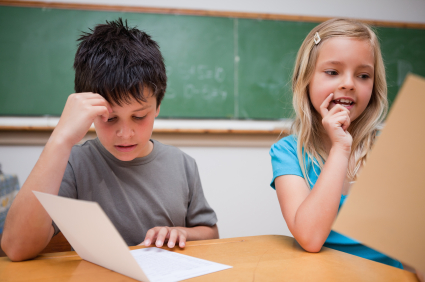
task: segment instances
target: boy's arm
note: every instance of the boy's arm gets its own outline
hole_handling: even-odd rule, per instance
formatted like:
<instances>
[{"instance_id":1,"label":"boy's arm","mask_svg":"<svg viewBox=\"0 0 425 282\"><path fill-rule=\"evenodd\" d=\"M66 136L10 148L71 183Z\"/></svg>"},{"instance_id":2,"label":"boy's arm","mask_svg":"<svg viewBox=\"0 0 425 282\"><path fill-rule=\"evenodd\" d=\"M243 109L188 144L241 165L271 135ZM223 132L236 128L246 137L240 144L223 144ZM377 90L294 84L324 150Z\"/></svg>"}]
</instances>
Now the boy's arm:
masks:
<instances>
[{"instance_id":1,"label":"boy's arm","mask_svg":"<svg viewBox=\"0 0 425 282\"><path fill-rule=\"evenodd\" d=\"M162 247L165 242L168 241L167 246L172 249L178 241L179 248L184 248L187 241L201 240L214 239L218 239L219 235L217 225L212 226L179 227L157 227L150 229L147 233L144 241L140 245L150 246L154 242L157 247Z\"/></svg>"},{"instance_id":2,"label":"boy's arm","mask_svg":"<svg viewBox=\"0 0 425 282\"><path fill-rule=\"evenodd\" d=\"M51 218L36 198L32 191L38 191L57 195L65 171L72 147L84 137L96 117L101 116L104 120L108 119L110 107L104 98L97 94L90 93L70 94L59 122L49 139L39 159L12 204L7 216L1 243L2 248L11 260L19 261L35 257L38 253L46 247L53 235L54 231Z\"/></svg>"}]
</instances>

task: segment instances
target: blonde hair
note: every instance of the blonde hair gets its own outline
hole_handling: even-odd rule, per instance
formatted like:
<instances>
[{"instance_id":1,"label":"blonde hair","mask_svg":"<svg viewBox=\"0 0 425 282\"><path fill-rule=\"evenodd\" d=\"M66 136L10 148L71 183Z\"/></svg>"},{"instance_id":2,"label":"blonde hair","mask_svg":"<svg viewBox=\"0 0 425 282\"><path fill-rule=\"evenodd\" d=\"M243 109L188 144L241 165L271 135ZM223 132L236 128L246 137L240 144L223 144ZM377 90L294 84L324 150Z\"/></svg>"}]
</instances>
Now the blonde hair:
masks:
<instances>
[{"instance_id":1,"label":"blonde hair","mask_svg":"<svg viewBox=\"0 0 425 282\"><path fill-rule=\"evenodd\" d=\"M299 163L308 187L312 186L306 170L305 156L322 169L327 155L320 138L321 116L315 110L309 99L308 87L313 75L320 48L324 41L334 37L347 37L362 40L366 40L370 43L374 56L374 83L371 98L368 105L362 114L350 124L348 130L353 137L350 158L354 158L354 162L350 161L347 175L350 180L355 180L359 168L364 164L369 151L374 143L379 124L382 122L388 110L387 87L385 76L385 69L377 36L368 25L351 19L332 19L318 25L307 35L298 52L292 80L293 102L296 117L290 132L297 137L297 152ZM315 44L314 38L317 31L321 39L320 43Z\"/></svg>"}]
</instances>

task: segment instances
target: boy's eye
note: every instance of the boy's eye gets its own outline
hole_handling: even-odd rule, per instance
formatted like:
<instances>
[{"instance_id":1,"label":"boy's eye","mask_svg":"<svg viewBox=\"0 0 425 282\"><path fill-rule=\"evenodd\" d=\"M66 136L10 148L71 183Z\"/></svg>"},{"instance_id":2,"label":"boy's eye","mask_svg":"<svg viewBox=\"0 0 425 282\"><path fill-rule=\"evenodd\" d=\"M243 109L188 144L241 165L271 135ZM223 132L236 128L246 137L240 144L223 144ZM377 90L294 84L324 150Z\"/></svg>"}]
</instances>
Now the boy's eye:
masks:
<instances>
[{"instance_id":1,"label":"boy's eye","mask_svg":"<svg viewBox=\"0 0 425 282\"><path fill-rule=\"evenodd\" d=\"M108 122L112 122L116 120L116 117L111 117L113 118L109 118L108 121Z\"/></svg>"},{"instance_id":2,"label":"boy's eye","mask_svg":"<svg viewBox=\"0 0 425 282\"><path fill-rule=\"evenodd\" d=\"M326 74L331 75L337 75L338 74L337 71L333 70L332 70L325 71Z\"/></svg>"},{"instance_id":3,"label":"boy's eye","mask_svg":"<svg viewBox=\"0 0 425 282\"><path fill-rule=\"evenodd\" d=\"M140 117L134 116L134 119L138 120L142 120L147 116Z\"/></svg>"}]
</instances>

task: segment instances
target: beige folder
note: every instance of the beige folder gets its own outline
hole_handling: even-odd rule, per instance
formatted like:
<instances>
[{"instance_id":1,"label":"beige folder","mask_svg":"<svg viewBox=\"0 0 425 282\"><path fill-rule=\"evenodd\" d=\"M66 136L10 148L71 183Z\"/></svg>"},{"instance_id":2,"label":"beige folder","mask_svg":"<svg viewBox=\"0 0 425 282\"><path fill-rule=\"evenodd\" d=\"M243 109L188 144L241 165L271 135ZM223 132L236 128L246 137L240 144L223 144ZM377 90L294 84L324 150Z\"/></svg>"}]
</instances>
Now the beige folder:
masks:
<instances>
[{"instance_id":1,"label":"beige folder","mask_svg":"<svg viewBox=\"0 0 425 282\"><path fill-rule=\"evenodd\" d=\"M334 224L333 230L355 239L370 247L411 266L425 272L425 79L414 75L408 75L396 99L386 120L385 125L374 146L367 161L351 191Z\"/></svg>"}]
</instances>

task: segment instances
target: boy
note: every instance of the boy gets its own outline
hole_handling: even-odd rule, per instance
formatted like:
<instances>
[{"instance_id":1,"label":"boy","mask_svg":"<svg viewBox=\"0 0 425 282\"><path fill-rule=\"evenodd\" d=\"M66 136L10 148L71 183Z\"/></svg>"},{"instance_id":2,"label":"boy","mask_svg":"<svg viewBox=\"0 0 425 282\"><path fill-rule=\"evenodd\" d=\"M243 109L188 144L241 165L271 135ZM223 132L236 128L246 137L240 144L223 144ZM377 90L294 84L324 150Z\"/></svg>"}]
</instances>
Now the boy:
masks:
<instances>
[{"instance_id":1,"label":"boy","mask_svg":"<svg viewBox=\"0 0 425 282\"><path fill-rule=\"evenodd\" d=\"M98 202L120 233L128 245L144 244L148 246L154 243L159 247L167 240L171 249L177 242L182 249L186 241L218 238L215 213L209 206L204 197L195 161L178 149L150 139L155 118L159 113L166 86L166 74L162 56L156 43L146 34L135 28L131 29L120 19L97 27L79 38L80 43L75 58L75 93L69 96L59 122L48 141L37 163L15 199L8 214L1 244L3 249L11 260L18 261L35 257L59 230L33 194L32 190L68 197ZM85 135L93 122L96 128L97 138L75 146Z\"/></svg>"}]
</instances>

